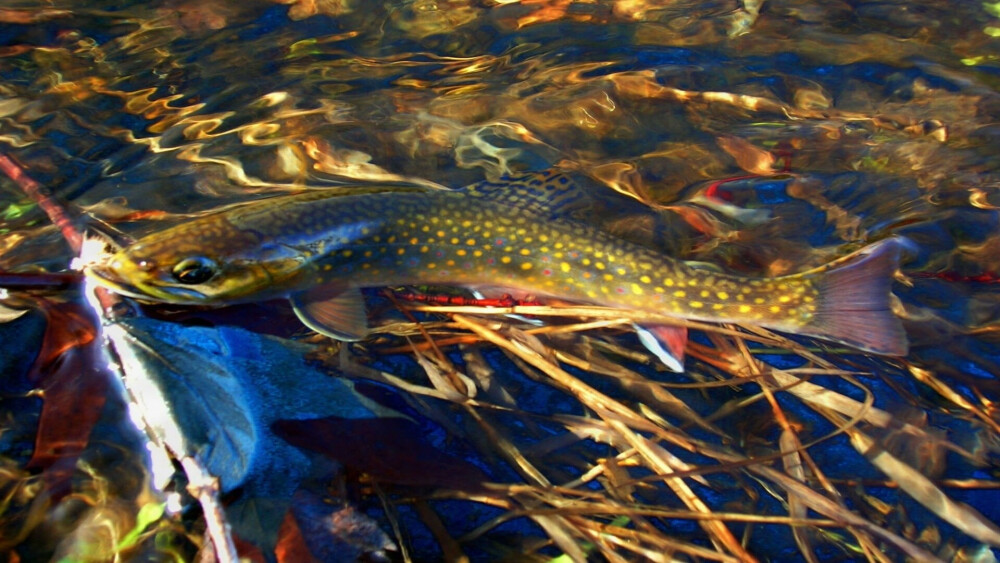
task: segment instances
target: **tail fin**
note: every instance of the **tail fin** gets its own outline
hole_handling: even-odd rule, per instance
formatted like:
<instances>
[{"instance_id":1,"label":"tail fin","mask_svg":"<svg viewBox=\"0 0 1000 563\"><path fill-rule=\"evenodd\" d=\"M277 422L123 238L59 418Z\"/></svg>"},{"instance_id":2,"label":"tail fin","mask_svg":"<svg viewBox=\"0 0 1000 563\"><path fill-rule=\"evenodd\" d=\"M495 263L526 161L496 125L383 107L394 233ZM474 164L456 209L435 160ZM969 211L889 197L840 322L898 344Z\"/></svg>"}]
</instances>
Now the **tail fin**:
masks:
<instances>
[{"instance_id":1,"label":"tail fin","mask_svg":"<svg viewBox=\"0 0 1000 563\"><path fill-rule=\"evenodd\" d=\"M897 268L902 241L898 239L887 239L872 246L866 255L845 265L817 275L816 286L819 293L818 307L810 323L801 329L801 333L846 344L860 349L878 354L900 356L907 355L908 341L900 320L892 311L890 304L892 279Z\"/></svg>"}]
</instances>

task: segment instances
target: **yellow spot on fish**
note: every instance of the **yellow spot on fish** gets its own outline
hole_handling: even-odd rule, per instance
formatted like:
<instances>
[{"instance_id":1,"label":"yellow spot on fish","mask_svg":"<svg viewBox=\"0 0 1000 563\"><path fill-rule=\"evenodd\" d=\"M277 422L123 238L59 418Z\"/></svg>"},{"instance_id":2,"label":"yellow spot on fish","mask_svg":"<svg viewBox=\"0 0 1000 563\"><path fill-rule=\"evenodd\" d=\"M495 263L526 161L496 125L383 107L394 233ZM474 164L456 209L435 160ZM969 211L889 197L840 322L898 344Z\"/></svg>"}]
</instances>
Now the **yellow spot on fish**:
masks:
<instances>
[{"instance_id":1,"label":"yellow spot on fish","mask_svg":"<svg viewBox=\"0 0 1000 563\"><path fill-rule=\"evenodd\" d=\"M806 303L812 303L814 300L815 299L811 296L803 296L802 300Z\"/></svg>"},{"instance_id":2,"label":"yellow spot on fish","mask_svg":"<svg viewBox=\"0 0 1000 563\"><path fill-rule=\"evenodd\" d=\"M718 299L722 300L726 300L729 298L729 294L723 291L719 291L716 295Z\"/></svg>"},{"instance_id":3,"label":"yellow spot on fish","mask_svg":"<svg viewBox=\"0 0 1000 563\"><path fill-rule=\"evenodd\" d=\"M372 256L372 251L370 250L368 250L363 253L364 257L369 258Z\"/></svg>"},{"instance_id":4,"label":"yellow spot on fish","mask_svg":"<svg viewBox=\"0 0 1000 563\"><path fill-rule=\"evenodd\" d=\"M424 253L428 252L429 248L429 247L425 245L420 247L420 252Z\"/></svg>"},{"instance_id":5,"label":"yellow spot on fish","mask_svg":"<svg viewBox=\"0 0 1000 563\"><path fill-rule=\"evenodd\" d=\"M681 298L687 297L686 296L686 292L682 290L678 290L673 293L674 297Z\"/></svg>"},{"instance_id":6,"label":"yellow spot on fish","mask_svg":"<svg viewBox=\"0 0 1000 563\"><path fill-rule=\"evenodd\" d=\"M694 287L698 285L699 281L695 279L691 279L687 281L687 285L690 287Z\"/></svg>"},{"instance_id":7,"label":"yellow spot on fish","mask_svg":"<svg viewBox=\"0 0 1000 563\"><path fill-rule=\"evenodd\" d=\"M778 306L774 305L769 308L769 311L772 313L779 313L781 310L782 309Z\"/></svg>"},{"instance_id":8,"label":"yellow spot on fish","mask_svg":"<svg viewBox=\"0 0 1000 563\"><path fill-rule=\"evenodd\" d=\"M482 251L477 249L473 251L473 256L476 257L481 257L483 253Z\"/></svg>"},{"instance_id":9,"label":"yellow spot on fish","mask_svg":"<svg viewBox=\"0 0 1000 563\"><path fill-rule=\"evenodd\" d=\"M565 273L570 271L571 269L571 265L567 262L561 262L560 267L561 271Z\"/></svg>"},{"instance_id":10,"label":"yellow spot on fish","mask_svg":"<svg viewBox=\"0 0 1000 563\"><path fill-rule=\"evenodd\" d=\"M544 243L548 241L549 239L550 238L546 235L542 234L538 236L540 242Z\"/></svg>"},{"instance_id":11,"label":"yellow spot on fish","mask_svg":"<svg viewBox=\"0 0 1000 563\"><path fill-rule=\"evenodd\" d=\"M644 275L639 278L642 283L649 284L651 283L651 279L648 275Z\"/></svg>"},{"instance_id":12,"label":"yellow spot on fish","mask_svg":"<svg viewBox=\"0 0 1000 563\"><path fill-rule=\"evenodd\" d=\"M451 244L456 245L459 243L459 239L457 237L453 237L450 241Z\"/></svg>"},{"instance_id":13,"label":"yellow spot on fish","mask_svg":"<svg viewBox=\"0 0 1000 563\"><path fill-rule=\"evenodd\" d=\"M386 242L390 244L395 243L396 241L396 236L391 236L387 238Z\"/></svg>"},{"instance_id":14,"label":"yellow spot on fish","mask_svg":"<svg viewBox=\"0 0 1000 563\"><path fill-rule=\"evenodd\" d=\"M724 305L716 303L718 304L713 304L712 307L713 310L722 310Z\"/></svg>"},{"instance_id":15,"label":"yellow spot on fish","mask_svg":"<svg viewBox=\"0 0 1000 563\"><path fill-rule=\"evenodd\" d=\"M435 233L437 237L442 238L445 236L445 232L441 230L439 230Z\"/></svg>"},{"instance_id":16,"label":"yellow spot on fish","mask_svg":"<svg viewBox=\"0 0 1000 563\"><path fill-rule=\"evenodd\" d=\"M670 278L666 278L668 279L664 279L663 284L664 286L669 287L673 287L675 284L674 280Z\"/></svg>"},{"instance_id":17,"label":"yellow spot on fish","mask_svg":"<svg viewBox=\"0 0 1000 563\"><path fill-rule=\"evenodd\" d=\"M700 293L700 297L705 298L709 297L710 293L708 290L702 290Z\"/></svg>"},{"instance_id":18,"label":"yellow spot on fish","mask_svg":"<svg viewBox=\"0 0 1000 563\"><path fill-rule=\"evenodd\" d=\"M519 253L526 256L531 254L531 250L527 248L522 248Z\"/></svg>"},{"instance_id":19,"label":"yellow spot on fish","mask_svg":"<svg viewBox=\"0 0 1000 563\"><path fill-rule=\"evenodd\" d=\"M632 283L631 286L631 290L633 294L637 295L641 295L644 293L642 288L638 284Z\"/></svg>"},{"instance_id":20,"label":"yellow spot on fish","mask_svg":"<svg viewBox=\"0 0 1000 563\"><path fill-rule=\"evenodd\" d=\"M603 270L606 267L604 263L600 262L596 262L594 265L595 268L599 270Z\"/></svg>"},{"instance_id":21,"label":"yellow spot on fish","mask_svg":"<svg viewBox=\"0 0 1000 563\"><path fill-rule=\"evenodd\" d=\"M447 260L445 265L450 267L455 265L455 261L453 260Z\"/></svg>"},{"instance_id":22,"label":"yellow spot on fish","mask_svg":"<svg viewBox=\"0 0 1000 563\"><path fill-rule=\"evenodd\" d=\"M765 299L760 297L758 297L754 299L754 303L759 304L763 304L765 301Z\"/></svg>"},{"instance_id":23,"label":"yellow spot on fish","mask_svg":"<svg viewBox=\"0 0 1000 563\"><path fill-rule=\"evenodd\" d=\"M534 266L529 262L525 262L521 264L521 269L526 270L530 269Z\"/></svg>"},{"instance_id":24,"label":"yellow spot on fish","mask_svg":"<svg viewBox=\"0 0 1000 563\"><path fill-rule=\"evenodd\" d=\"M472 224L473 223L469 220L466 220L462 222L462 227L467 228L469 228Z\"/></svg>"},{"instance_id":25,"label":"yellow spot on fish","mask_svg":"<svg viewBox=\"0 0 1000 563\"><path fill-rule=\"evenodd\" d=\"M323 270L325 271L329 271L332 269L332 265L328 264L327 264L323 266Z\"/></svg>"},{"instance_id":26,"label":"yellow spot on fish","mask_svg":"<svg viewBox=\"0 0 1000 563\"><path fill-rule=\"evenodd\" d=\"M352 251L348 249L349 250L343 250L341 253L344 258L352 256L353 252Z\"/></svg>"},{"instance_id":27,"label":"yellow spot on fish","mask_svg":"<svg viewBox=\"0 0 1000 563\"><path fill-rule=\"evenodd\" d=\"M405 252L405 248L401 247L399 249L398 247L397 254L399 255L403 255Z\"/></svg>"},{"instance_id":28,"label":"yellow spot on fish","mask_svg":"<svg viewBox=\"0 0 1000 563\"><path fill-rule=\"evenodd\" d=\"M610 281L614 280L614 276L611 274L605 274L604 273L603 278L606 281Z\"/></svg>"},{"instance_id":29,"label":"yellow spot on fish","mask_svg":"<svg viewBox=\"0 0 1000 563\"><path fill-rule=\"evenodd\" d=\"M778 298L779 302L784 303L788 303L791 299L788 295L783 295Z\"/></svg>"},{"instance_id":30,"label":"yellow spot on fish","mask_svg":"<svg viewBox=\"0 0 1000 563\"><path fill-rule=\"evenodd\" d=\"M456 254L459 256L464 256L467 254L466 250L462 249L460 249L456 251Z\"/></svg>"},{"instance_id":31,"label":"yellow spot on fish","mask_svg":"<svg viewBox=\"0 0 1000 563\"><path fill-rule=\"evenodd\" d=\"M738 308L739 313L744 314L748 313L752 310L751 306L747 305L740 305Z\"/></svg>"},{"instance_id":32,"label":"yellow spot on fish","mask_svg":"<svg viewBox=\"0 0 1000 563\"><path fill-rule=\"evenodd\" d=\"M468 238L470 239L466 240L466 245L473 246L476 244L476 239L472 238Z\"/></svg>"},{"instance_id":33,"label":"yellow spot on fish","mask_svg":"<svg viewBox=\"0 0 1000 563\"><path fill-rule=\"evenodd\" d=\"M589 266L591 262L589 258L583 258L581 262L584 266Z\"/></svg>"},{"instance_id":34,"label":"yellow spot on fish","mask_svg":"<svg viewBox=\"0 0 1000 563\"><path fill-rule=\"evenodd\" d=\"M505 264L507 264L511 262L511 257L506 255L501 258L501 262Z\"/></svg>"},{"instance_id":35,"label":"yellow spot on fish","mask_svg":"<svg viewBox=\"0 0 1000 563\"><path fill-rule=\"evenodd\" d=\"M418 244L419 240L418 238L414 237L409 240L409 244L414 245Z\"/></svg>"},{"instance_id":36,"label":"yellow spot on fish","mask_svg":"<svg viewBox=\"0 0 1000 563\"><path fill-rule=\"evenodd\" d=\"M688 304L693 308L702 308L705 304L699 301L692 301Z\"/></svg>"},{"instance_id":37,"label":"yellow spot on fish","mask_svg":"<svg viewBox=\"0 0 1000 563\"><path fill-rule=\"evenodd\" d=\"M430 263L426 264L426 268L430 269L434 269L436 268L436 264L432 262L433 263Z\"/></svg>"}]
</instances>

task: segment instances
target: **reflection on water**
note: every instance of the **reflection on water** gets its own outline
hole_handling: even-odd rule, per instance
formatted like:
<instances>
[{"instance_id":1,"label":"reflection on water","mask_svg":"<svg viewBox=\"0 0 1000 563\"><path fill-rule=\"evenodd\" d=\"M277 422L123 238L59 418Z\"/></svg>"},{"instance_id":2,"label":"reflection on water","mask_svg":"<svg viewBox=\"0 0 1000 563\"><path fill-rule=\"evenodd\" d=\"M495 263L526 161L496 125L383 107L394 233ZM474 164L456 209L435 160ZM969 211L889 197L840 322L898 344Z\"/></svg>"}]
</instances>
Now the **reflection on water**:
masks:
<instances>
[{"instance_id":1,"label":"reflection on water","mask_svg":"<svg viewBox=\"0 0 1000 563\"><path fill-rule=\"evenodd\" d=\"M636 215L609 209L604 228L689 260L711 263L745 275L779 275L812 267L894 234L916 243L896 291L914 350L905 362L865 359L850 369L885 370L899 381L922 377L927 387L878 382L889 398L875 398L880 409L919 410L921 421L970 438L951 438L987 461L996 452L991 406L997 398L999 286L1000 126L1000 5L988 2L904 1L428 0L377 3L358 0L128 1L12 0L0 9L0 152L13 156L59 199L137 235L160 228L156 221L126 221L148 212L191 213L291 189L361 182L389 182L452 187L522 172L555 169L571 173L582 183L628 195L652 211ZM71 258L41 213L8 182L0 193L0 271L59 271ZM755 553L782 558L763 533L750 541ZM950 559L945 545L970 546L969 540L938 540L920 544ZM968 478L970 465L958 463L933 477ZM853 501L876 506L868 491Z\"/></svg>"}]
</instances>

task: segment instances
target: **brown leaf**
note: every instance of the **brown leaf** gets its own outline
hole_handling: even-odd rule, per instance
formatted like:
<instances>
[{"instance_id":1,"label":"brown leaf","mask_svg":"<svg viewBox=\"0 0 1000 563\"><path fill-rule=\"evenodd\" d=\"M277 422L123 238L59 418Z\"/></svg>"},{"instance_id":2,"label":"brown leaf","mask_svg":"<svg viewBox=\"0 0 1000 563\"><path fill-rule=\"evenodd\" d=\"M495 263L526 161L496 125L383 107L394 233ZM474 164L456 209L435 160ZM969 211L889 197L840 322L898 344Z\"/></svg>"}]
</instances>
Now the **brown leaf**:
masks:
<instances>
[{"instance_id":1,"label":"brown leaf","mask_svg":"<svg viewBox=\"0 0 1000 563\"><path fill-rule=\"evenodd\" d=\"M756 146L744 139L734 136L722 135L717 138L717 144L725 151L736 160L737 165L742 169L750 173L767 176L775 173L774 166L776 159L772 153Z\"/></svg>"}]
</instances>

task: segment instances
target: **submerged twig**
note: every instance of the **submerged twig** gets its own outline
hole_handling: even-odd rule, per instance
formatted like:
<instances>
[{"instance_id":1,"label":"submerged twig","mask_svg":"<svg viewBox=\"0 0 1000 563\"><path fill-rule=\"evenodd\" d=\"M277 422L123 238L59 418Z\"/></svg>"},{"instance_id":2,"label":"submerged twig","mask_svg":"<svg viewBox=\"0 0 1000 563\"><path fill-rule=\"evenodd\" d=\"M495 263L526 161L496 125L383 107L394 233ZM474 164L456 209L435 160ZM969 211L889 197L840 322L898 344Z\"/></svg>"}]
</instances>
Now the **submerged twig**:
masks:
<instances>
[{"instance_id":1,"label":"submerged twig","mask_svg":"<svg viewBox=\"0 0 1000 563\"><path fill-rule=\"evenodd\" d=\"M177 456L191 485L192 493L201 503L209 535L213 543L218 561L227 563L238 561L238 555L219 498L218 480L206 471L201 462L188 456ZM79 255L82 263L88 263L96 259L98 254L103 251L103 245L97 241L94 245L86 244L83 236L73 224L64 208L50 196L46 189L33 179L9 157L0 153L0 170L13 180L48 216L52 223L56 225L72 250ZM101 288L85 284L85 296L94 313L95 318L101 319L105 325L113 324L120 315L131 311L122 297ZM79 273L57 274L4 274L0 285L28 287L63 287L77 283L82 279ZM119 365L110 365L120 379L126 378ZM113 349L114 344L105 333L105 342ZM151 436L156 444L160 441Z\"/></svg>"},{"instance_id":2,"label":"submerged twig","mask_svg":"<svg viewBox=\"0 0 1000 563\"><path fill-rule=\"evenodd\" d=\"M33 179L17 164L8 156L0 154L0 170L12 180L46 213L50 220L60 231L74 253L79 254L83 245L83 236L74 225L63 207L52 198L47 189Z\"/></svg>"}]
</instances>

